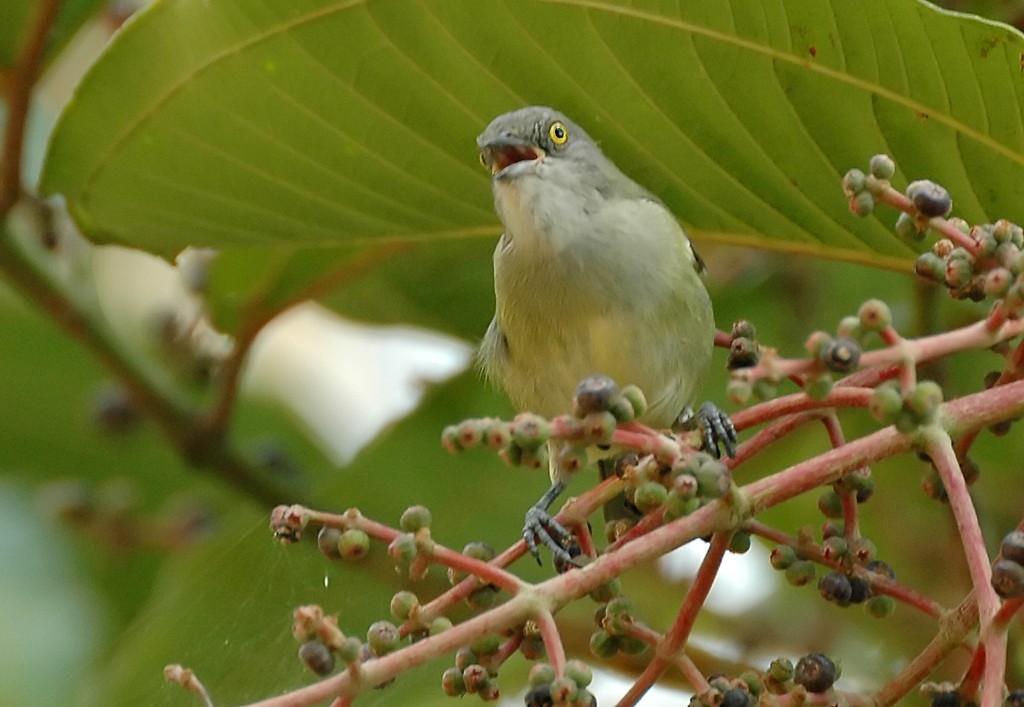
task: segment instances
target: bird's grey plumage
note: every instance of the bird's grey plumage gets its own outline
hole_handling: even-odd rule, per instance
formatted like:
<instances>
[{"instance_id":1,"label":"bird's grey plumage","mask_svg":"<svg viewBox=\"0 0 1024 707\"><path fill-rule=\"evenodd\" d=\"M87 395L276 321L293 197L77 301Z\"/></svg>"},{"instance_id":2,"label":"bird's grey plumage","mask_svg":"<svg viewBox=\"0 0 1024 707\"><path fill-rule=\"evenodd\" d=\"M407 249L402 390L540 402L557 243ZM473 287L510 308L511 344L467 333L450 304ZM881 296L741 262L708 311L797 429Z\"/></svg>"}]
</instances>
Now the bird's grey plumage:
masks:
<instances>
[{"instance_id":1,"label":"bird's grey plumage","mask_svg":"<svg viewBox=\"0 0 1024 707\"><path fill-rule=\"evenodd\" d=\"M702 266L680 226L662 202L620 171L577 124L551 108L534 106L497 117L477 139L483 162L492 169L495 207L505 229L494 253L496 312L479 351L479 361L489 377L503 386L517 408L549 416L567 411L577 383L587 376L598 373L642 387L651 406L642 421L666 428L696 396L709 365L714 331L711 303L699 275ZM561 124L566 139L558 144L554 124Z\"/></svg>"}]
</instances>

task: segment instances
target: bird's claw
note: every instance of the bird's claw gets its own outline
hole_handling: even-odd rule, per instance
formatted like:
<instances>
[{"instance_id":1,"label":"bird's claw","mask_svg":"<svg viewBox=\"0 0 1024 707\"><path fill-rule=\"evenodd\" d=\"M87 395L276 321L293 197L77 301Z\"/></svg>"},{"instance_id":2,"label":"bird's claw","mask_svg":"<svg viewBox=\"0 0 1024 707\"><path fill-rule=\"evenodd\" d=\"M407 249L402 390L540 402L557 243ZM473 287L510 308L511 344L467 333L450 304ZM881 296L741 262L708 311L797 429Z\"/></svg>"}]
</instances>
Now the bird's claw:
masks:
<instances>
[{"instance_id":1,"label":"bird's claw","mask_svg":"<svg viewBox=\"0 0 1024 707\"><path fill-rule=\"evenodd\" d=\"M545 510L535 505L527 511L523 528L523 537L531 554L541 564L538 542L550 549L555 557L563 562L574 563L573 559L565 547L572 538L571 533Z\"/></svg>"},{"instance_id":2,"label":"bird's claw","mask_svg":"<svg viewBox=\"0 0 1024 707\"><path fill-rule=\"evenodd\" d=\"M737 431L728 415L713 403L705 402L701 406L697 414L698 421L703 434L703 449L717 458L721 457L719 447L723 447L727 457L734 457L736 453Z\"/></svg>"}]
</instances>

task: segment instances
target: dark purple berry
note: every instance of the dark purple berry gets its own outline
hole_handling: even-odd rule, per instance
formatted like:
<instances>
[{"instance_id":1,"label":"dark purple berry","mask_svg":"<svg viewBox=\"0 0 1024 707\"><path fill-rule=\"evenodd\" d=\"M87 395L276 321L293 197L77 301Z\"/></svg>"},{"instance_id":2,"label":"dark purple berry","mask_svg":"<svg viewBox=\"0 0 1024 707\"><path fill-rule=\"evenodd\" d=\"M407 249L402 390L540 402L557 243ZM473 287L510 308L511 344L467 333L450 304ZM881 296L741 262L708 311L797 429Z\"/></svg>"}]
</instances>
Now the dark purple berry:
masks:
<instances>
[{"instance_id":1,"label":"dark purple berry","mask_svg":"<svg viewBox=\"0 0 1024 707\"><path fill-rule=\"evenodd\" d=\"M838 673L834 662L823 654L817 652L803 656L795 667L793 681L813 693L822 693L830 689L838 677Z\"/></svg>"},{"instance_id":2,"label":"dark purple berry","mask_svg":"<svg viewBox=\"0 0 1024 707\"><path fill-rule=\"evenodd\" d=\"M920 180L911 183L907 189L907 195L921 214L927 217L939 217L947 215L952 207L952 201L949 193L944 187L927 180Z\"/></svg>"},{"instance_id":3,"label":"dark purple berry","mask_svg":"<svg viewBox=\"0 0 1024 707\"><path fill-rule=\"evenodd\" d=\"M1000 551L1002 559L1011 561L1019 564L1024 565L1024 531L1018 530L1014 530L1006 535L1001 542Z\"/></svg>"},{"instance_id":4,"label":"dark purple berry","mask_svg":"<svg viewBox=\"0 0 1024 707\"><path fill-rule=\"evenodd\" d=\"M1008 560L1003 559L993 564L991 583L997 594L1004 599L1016 599L1024 597L1024 565Z\"/></svg>"},{"instance_id":5,"label":"dark purple berry","mask_svg":"<svg viewBox=\"0 0 1024 707\"><path fill-rule=\"evenodd\" d=\"M575 413L577 417L581 418L591 413L607 411L618 394L618 387L612 379L601 375L595 375L584 379L577 387L574 402Z\"/></svg>"},{"instance_id":6,"label":"dark purple berry","mask_svg":"<svg viewBox=\"0 0 1024 707\"><path fill-rule=\"evenodd\" d=\"M943 692L939 692L934 695L932 701L932 707L960 707L961 703L960 695L955 691L945 691Z\"/></svg>"},{"instance_id":7,"label":"dark purple berry","mask_svg":"<svg viewBox=\"0 0 1024 707\"><path fill-rule=\"evenodd\" d=\"M871 592L870 585L864 580L858 577L849 577L851 587L850 604L861 604L871 596Z\"/></svg>"},{"instance_id":8,"label":"dark purple berry","mask_svg":"<svg viewBox=\"0 0 1024 707\"><path fill-rule=\"evenodd\" d=\"M861 349L858 343L851 339L839 336L822 349L821 360L824 366L835 373L846 373L855 369L861 355Z\"/></svg>"},{"instance_id":9,"label":"dark purple berry","mask_svg":"<svg viewBox=\"0 0 1024 707\"><path fill-rule=\"evenodd\" d=\"M1005 707L1024 707L1024 689L1018 689L1011 692L1007 697L1005 701Z\"/></svg>"},{"instance_id":10,"label":"dark purple berry","mask_svg":"<svg viewBox=\"0 0 1024 707\"><path fill-rule=\"evenodd\" d=\"M719 703L718 707L749 707L750 703L750 695L744 690L740 688L732 688L724 692Z\"/></svg>"},{"instance_id":11,"label":"dark purple berry","mask_svg":"<svg viewBox=\"0 0 1024 707\"><path fill-rule=\"evenodd\" d=\"M550 694L551 684L543 684L532 688L525 694L525 707L552 707L554 702Z\"/></svg>"},{"instance_id":12,"label":"dark purple berry","mask_svg":"<svg viewBox=\"0 0 1024 707\"><path fill-rule=\"evenodd\" d=\"M335 665L335 658L333 652L322 642L318 640L311 640L302 644L299 649L298 654L301 660L310 671L319 676L329 675L334 669Z\"/></svg>"},{"instance_id":13,"label":"dark purple berry","mask_svg":"<svg viewBox=\"0 0 1024 707\"><path fill-rule=\"evenodd\" d=\"M845 574L833 571L823 576L818 583L818 590L821 596L828 601L842 607L848 606L851 602L852 592L853 592L850 580Z\"/></svg>"}]
</instances>

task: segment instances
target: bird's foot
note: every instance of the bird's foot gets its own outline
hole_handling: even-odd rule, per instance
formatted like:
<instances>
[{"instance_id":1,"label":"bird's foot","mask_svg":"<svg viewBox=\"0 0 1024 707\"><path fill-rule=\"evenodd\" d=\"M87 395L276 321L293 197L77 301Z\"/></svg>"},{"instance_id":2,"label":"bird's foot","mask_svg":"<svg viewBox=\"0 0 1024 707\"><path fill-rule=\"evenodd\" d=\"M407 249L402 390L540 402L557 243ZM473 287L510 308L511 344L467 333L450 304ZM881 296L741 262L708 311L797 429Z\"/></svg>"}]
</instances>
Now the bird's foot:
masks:
<instances>
[{"instance_id":1,"label":"bird's foot","mask_svg":"<svg viewBox=\"0 0 1024 707\"><path fill-rule=\"evenodd\" d=\"M557 561L565 563L575 564L572 556L567 549L573 538L572 534L543 508L538 506L533 506L527 511L523 528L523 537L531 554L541 564L538 542L550 549Z\"/></svg>"},{"instance_id":2,"label":"bird's foot","mask_svg":"<svg viewBox=\"0 0 1024 707\"><path fill-rule=\"evenodd\" d=\"M703 449L717 458L721 457L719 447L723 448L728 457L734 457L736 453L737 433L736 429L728 415L713 403L705 402L700 408L697 415L703 434Z\"/></svg>"}]
</instances>

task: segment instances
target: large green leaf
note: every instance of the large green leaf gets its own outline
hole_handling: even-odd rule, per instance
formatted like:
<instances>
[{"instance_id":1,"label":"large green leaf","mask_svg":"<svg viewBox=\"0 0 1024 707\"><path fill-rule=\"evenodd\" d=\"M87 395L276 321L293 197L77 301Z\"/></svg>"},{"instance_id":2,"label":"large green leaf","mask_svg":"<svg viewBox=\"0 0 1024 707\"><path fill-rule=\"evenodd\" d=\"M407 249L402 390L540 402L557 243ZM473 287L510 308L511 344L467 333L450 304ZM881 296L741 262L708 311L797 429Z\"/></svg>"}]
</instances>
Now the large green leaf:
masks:
<instances>
[{"instance_id":1,"label":"large green leaf","mask_svg":"<svg viewBox=\"0 0 1024 707\"><path fill-rule=\"evenodd\" d=\"M881 222L851 217L837 185L841 174L879 150L893 153L904 177L931 176L951 189L959 213L972 220L1024 216L1024 83L1020 78L1021 34L1005 26L942 12L917 0L732 0L712 3L602 2L591 0L420 0L303 0L258 4L242 1L169 0L156 3L122 31L83 83L54 135L43 182L44 192L63 192L88 233L169 254L186 245L340 244L387 238L431 241L459 235L498 233L485 174L475 166L474 137L496 114L527 103L553 104L578 119L629 173L661 195L699 238L893 264L912 254Z\"/></svg>"}]
</instances>

